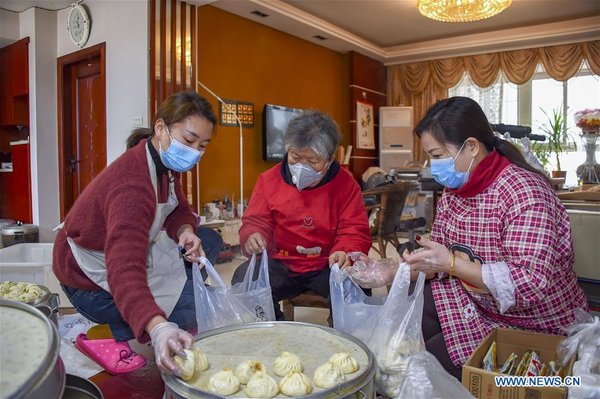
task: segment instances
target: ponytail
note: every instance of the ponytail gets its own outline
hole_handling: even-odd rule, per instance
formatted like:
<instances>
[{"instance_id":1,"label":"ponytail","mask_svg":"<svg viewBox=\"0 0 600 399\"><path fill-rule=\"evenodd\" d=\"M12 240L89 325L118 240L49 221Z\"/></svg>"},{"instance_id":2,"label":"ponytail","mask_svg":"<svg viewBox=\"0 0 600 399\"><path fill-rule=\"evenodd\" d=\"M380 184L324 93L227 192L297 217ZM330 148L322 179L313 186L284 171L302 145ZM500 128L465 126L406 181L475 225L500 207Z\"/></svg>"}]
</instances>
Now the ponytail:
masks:
<instances>
[{"instance_id":1,"label":"ponytail","mask_svg":"<svg viewBox=\"0 0 600 399\"><path fill-rule=\"evenodd\" d=\"M153 131L148 128L141 127L133 130L129 136L126 141L126 149L128 150L137 145L142 139L146 139L152 137Z\"/></svg>"},{"instance_id":2,"label":"ponytail","mask_svg":"<svg viewBox=\"0 0 600 399\"><path fill-rule=\"evenodd\" d=\"M492 146L496 149L496 151L506 158L512 163L521 168L525 169L538 175L543 177L544 180L552 187L553 187L552 183L548 177L544 173L530 165L525 159L520 150L515 145L508 141L496 137L493 142Z\"/></svg>"}]
</instances>

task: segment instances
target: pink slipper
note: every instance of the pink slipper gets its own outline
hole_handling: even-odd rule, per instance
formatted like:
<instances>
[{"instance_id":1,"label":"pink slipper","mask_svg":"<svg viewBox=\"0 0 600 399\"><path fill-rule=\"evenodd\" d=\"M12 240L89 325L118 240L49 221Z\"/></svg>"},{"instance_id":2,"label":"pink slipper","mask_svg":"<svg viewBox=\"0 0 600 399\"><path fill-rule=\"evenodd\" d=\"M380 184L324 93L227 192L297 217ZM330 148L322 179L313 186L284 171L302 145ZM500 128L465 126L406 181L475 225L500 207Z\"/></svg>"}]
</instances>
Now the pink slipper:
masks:
<instances>
[{"instance_id":1,"label":"pink slipper","mask_svg":"<svg viewBox=\"0 0 600 399\"><path fill-rule=\"evenodd\" d=\"M146 359L142 356L132 351L127 342L118 342L113 339L106 339L88 340L86 334L79 334L74 345L78 349L87 356L99 364L110 374L124 374L138 369L146 365Z\"/></svg>"}]
</instances>

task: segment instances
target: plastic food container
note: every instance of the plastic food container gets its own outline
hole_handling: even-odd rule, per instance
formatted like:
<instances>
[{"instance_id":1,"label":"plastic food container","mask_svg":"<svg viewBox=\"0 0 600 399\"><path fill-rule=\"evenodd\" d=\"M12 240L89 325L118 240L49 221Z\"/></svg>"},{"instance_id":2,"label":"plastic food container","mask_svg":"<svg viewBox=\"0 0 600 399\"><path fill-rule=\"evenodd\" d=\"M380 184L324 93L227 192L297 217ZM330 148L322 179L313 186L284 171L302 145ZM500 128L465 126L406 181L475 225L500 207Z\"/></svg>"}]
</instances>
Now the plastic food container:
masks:
<instances>
[{"instance_id":1,"label":"plastic food container","mask_svg":"<svg viewBox=\"0 0 600 399\"><path fill-rule=\"evenodd\" d=\"M52 270L52 259L53 243L24 243L14 245L7 248L0 249L0 281L20 281L34 283L48 288L51 293L57 293L60 298L60 304L64 307L71 307L72 305L62 290L58 281Z\"/></svg>"}]
</instances>

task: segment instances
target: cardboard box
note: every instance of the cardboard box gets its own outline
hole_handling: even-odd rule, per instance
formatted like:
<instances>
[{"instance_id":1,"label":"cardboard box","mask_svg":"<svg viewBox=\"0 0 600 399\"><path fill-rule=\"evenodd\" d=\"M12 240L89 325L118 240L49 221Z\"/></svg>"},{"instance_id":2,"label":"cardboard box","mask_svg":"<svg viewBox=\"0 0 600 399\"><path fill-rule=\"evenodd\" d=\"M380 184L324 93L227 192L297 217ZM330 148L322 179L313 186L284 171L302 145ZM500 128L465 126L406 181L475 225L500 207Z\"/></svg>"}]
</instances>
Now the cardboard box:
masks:
<instances>
[{"instance_id":1,"label":"cardboard box","mask_svg":"<svg viewBox=\"0 0 600 399\"><path fill-rule=\"evenodd\" d=\"M536 350L542 362L547 364L552 360L557 361L558 357L556 351L557 345L566 337L512 329L498 328L488 335L479 345L463 366L462 371L462 383L476 399L567 399L567 389L563 387L497 387L494 378L498 373L486 371L481 368L483 359L493 341L496 341L497 357L497 364L501 365L507 360L511 353L516 352L519 361L527 350ZM570 375L573 359L567 366L565 375Z\"/></svg>"}]
</instances>

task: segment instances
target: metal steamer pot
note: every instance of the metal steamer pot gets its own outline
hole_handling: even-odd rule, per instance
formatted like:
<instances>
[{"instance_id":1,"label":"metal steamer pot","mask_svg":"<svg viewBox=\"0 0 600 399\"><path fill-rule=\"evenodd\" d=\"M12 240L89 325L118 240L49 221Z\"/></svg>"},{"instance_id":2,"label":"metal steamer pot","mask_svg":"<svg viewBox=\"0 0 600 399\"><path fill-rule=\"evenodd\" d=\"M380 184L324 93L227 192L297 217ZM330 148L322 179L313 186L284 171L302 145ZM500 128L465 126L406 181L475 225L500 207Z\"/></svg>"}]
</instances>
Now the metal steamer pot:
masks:
<instances>
[{"instance_id":1,"label":"metal steamer pot","mask_svg":"<svg viewBox=\"0 0 600 399\"><path fill-rule=\"evenodd\" d=\"M47 287L37 284L38 287L44 291L44 295L32 302L26 303L35 307L43 313L47 317L58 327L58 314L60 302L59 294L55 293L51 293Z\"/></svg>"},{"instance_id":2,"label":"metal steamer pot","mask_svg":"<svg viewBox=\"0 0 600 399\"><path fill-rule=\"evenodd\" d=\"M20 222L16 222L18 223L2 226L1 233L1 238L3 247L8 247L16 244L25 243L39 243L39 229L37 225L29 224L23 224Z\"/></svg>"},{"instance_id":3,"label":"metal steamer pot","mask_svg":"<svg viewBox=\"0 0 600 399\"><path fill-rule=\"evenodd\" d=\"M327 389L321 389L314 386L313 392L309 395L298 397L304 399L323 398L332 399L336 398L353 399L375 399L374 380L376 365L374 356L367 346L353 336L331 328L312 324L295 322L260 322L228 326L201 333L194 338L197 346L207 353L210 364L210 368L202 373L210 375L220 370L219 365L213 365L214 358L227 358L228 354L221 356L209 353L215 351L214 339L220 337L224 339L233 333L239 333L239 340L244 342L223 341L226 351L232 351L228 342L250 348L248 353L242 353L235 357L243 360L260 359L260 354L270 351L280 343L287 341L285 336L268 336L271 332L286 327L296 340L304 340L303 346L309 349L324 340L315 340L311 334L310 330L318 330L319 334L334 343L339 342L339 347L354 348L360 355L358 360L360 368L356 373L349 375L347 381L337 386ZM164 399L185 399L214 398L220 399L225 397L193 386L170 374L163 373L162 377L165 383L165 392ZM331 354L321 350L317 355L319 365L326 362ZM265 340L273 344L264 349L253 337L253 333L255 337L267 336ZM303 360L307 355L300 352L296 352L296 348L288 348ZM242 386L238 392L230 397L245 397ZM314 370L305 369L305 373L312 380ZM237 365L236 360L229 363L227 367L233 368ZM270 374L272 370L271 364L264 362ZM280 392L277 397L288 397ZM279 355L282 348L277 348ZM315 356L316 349L311 356Z\"/></svg>"},{"instance_id":4,"label":"metal steamer pot","mask_svg":"<svg viewBox=\"0 0 600 399\"><path fill-rule=\"evenodd\" d=\"M15 220L11 219L0 219L0 234L1 232L3 227L6 226L11 225L15 223ZM0 237L0 249L3 248L2 240Z\"/></svg>"},{"instance_id":5,"label":"metal steamer pot","mask_svg":"<svg viewBox=\"0 0 600 399\"><path fill-rule=\"evenodd\" d=\"M0 363L9 366L4 368L0 376L2 391L2 396L17 399L37 399L58 398L62 397L65 387L66 374L64 366L59 356L59 347L60 341L57 328L42 312L30 305L14 301L0 299L0 344L2 349L0 353Z\"/></svg>"}]
</instances>

